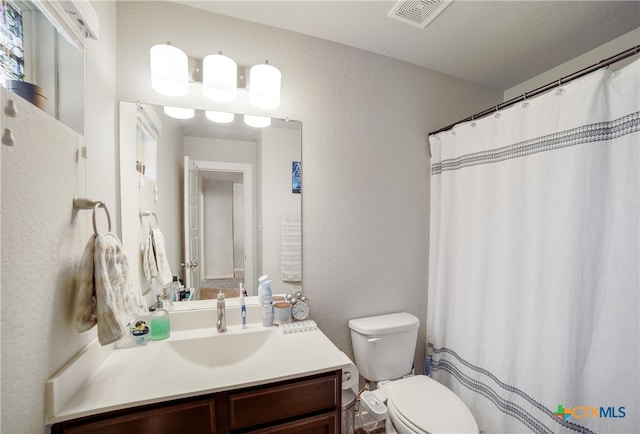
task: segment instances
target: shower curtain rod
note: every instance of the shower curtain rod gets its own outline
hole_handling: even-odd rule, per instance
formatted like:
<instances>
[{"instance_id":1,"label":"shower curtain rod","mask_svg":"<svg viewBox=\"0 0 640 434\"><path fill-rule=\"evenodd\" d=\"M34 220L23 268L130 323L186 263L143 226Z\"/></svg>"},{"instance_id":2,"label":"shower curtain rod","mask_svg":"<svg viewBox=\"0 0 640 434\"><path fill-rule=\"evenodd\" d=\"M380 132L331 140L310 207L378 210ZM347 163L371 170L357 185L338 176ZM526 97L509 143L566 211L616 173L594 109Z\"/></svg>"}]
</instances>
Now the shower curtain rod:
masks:
<instances>
[{"instance_id":1,"label":"shower curtain rod","mask_svg":"<svg viewBox=\"0 0 640 434\"><path fill-rule=\"evenodd\" d=\"M429 133L429 136L448 130L461 123L475 120L508 107L532 97L539 95L547 91L560 86L581 77L594 71L611 65L636 54L640 53L640 45L635 46L609 58L602 60L597 63L538 88L507 101L485 110L433 132Z\"/></svg>"}]
</instances>

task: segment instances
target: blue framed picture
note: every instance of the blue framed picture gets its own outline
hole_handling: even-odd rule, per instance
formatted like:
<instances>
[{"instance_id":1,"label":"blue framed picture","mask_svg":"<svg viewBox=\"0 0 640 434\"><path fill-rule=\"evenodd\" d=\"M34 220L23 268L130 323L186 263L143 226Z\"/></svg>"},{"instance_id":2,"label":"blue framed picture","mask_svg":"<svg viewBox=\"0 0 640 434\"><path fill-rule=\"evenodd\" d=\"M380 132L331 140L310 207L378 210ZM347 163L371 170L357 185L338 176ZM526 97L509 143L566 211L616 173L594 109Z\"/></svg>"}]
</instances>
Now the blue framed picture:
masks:
<instances>
[{"instance_id":1,"label":"blue framed picture","mask_svg":"<svg viewBox=\"0 0 640 434\"><path fill-rule=\"evenodd\" d=\"M292 161L292 193L301 193L301 161Z\"/></svg>"}]
</instances>

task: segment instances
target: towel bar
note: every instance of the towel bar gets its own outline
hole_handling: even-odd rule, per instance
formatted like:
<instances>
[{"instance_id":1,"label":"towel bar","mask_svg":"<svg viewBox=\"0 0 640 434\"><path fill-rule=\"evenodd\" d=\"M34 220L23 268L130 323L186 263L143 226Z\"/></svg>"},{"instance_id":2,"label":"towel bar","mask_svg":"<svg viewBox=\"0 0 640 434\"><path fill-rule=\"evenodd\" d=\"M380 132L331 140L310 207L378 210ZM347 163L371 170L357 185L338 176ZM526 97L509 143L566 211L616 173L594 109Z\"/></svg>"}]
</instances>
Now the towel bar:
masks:
<instances>
[{"instance_id":1,"label":"towel bar","mask_svg":"<svg viewBox=\"0 0 640 434\"><path fill-rule=\"evenodd\" d=\"M110 214L107 207L105 203L100 201L95 201L85 198L73 197L73 209L77 211L78 210L87 210L92 209L93 211L92 220L94 232L95 235L98 235L96 220L96 212L97 208L103 208L107 217L108 227L108 232L111 232L111 223Z\"/></svg>"}]
</instances>

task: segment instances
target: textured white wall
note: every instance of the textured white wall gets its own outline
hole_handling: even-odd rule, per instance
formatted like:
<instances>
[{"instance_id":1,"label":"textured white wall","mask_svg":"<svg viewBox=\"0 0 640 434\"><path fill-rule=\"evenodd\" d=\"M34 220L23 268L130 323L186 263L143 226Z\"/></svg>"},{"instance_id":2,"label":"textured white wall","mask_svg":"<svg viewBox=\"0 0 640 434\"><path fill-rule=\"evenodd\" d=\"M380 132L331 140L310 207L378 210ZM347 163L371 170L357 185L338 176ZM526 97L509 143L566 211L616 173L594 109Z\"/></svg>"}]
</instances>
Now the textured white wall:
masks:
<instances>
[{"instance_id":1,"label":"textured white wall","mask_svg":"<svg viewBox=\"0 0 640 434\"><path fill-rule=\"evenodd\" d=\"M504 92L504 101L510 100L556 80L574 73L590 66L600 61L640 44L640 27L619 37L601 46L587 52L573 59L532 78L509 89ZM633 59L629 59L625 62L629 62Z\"/></svg>"},{"instance_id":2,"label":"textured white wall","mask_svg":"<svg viewBox=\"0 0 640 434\"><path fill-rule=\"evenodd\" d=\"M42 431L44 416L44 384L47 379L95 336L95 330L78 336L73 319L73 289L75 267L88 238L89 228L86 211L74 213L72 209L73 195L84 196L85 161L76 157L83 143L82 137L37 108L2 88L3 95L15 99L19 116L6 122L16 138L16 146L9 147L2 146L2 328L2 433L28 433ZM97 221L104 226L104 216L100 215Z\"/></svg>"},{"instance_id":3,"label":"textured white wall","mask_svg":"<svg viewBox=\"0 0 640 434\"><path fill-rule=\"evenodd\" d=\"M50 118L42 117L37 108L29 105L19 106L19 118L13 119L1 118L13 129L18 141L14 148L2 147L2 275L2 415L0 432L10 434L41 433L44 429L44 382L95 336L95 330L82 334L76 333L72 320L72 273L91 231L91 212L72 213L72 198L77 195L105 201L112 213L112 222L117 230L115 143L115 31L116 9L114 3L98 2L93 4L100 17L101 32L100 40L87 42L87 76L85 130L84 144L88 147L88 159L78 158L81 141L72 131ZM104 219L97 223L105 226Z\"/></svg>"},{"instance_id":4,"label":"textured white wall","mask_svg":"<svg viewBox=\"0 0 640 434\"><path fill-rule=\"evenodd\" d=\"M177 99L167 98L153 92L149 84L148 49L154 44L170 41L196 59L220 50L244 66L268 60L282 71L282 104L272 115L302 120L303 189L302 200L304 290L311 300L312 317L337 346L351 356L351 345L347 322L351 318L404 310L417 315L421 321L420 341L424 342L425 330L427 271L429 166L426 133L500 101L502 95L452 77L361 50L290 32L168 3L118 2L118 64L117 97L122 100L177 104L192 101L197 108L230 109L197 97ZM421 370L424 345L418 348L416 359Z\"/></svg>"}]
</instances>

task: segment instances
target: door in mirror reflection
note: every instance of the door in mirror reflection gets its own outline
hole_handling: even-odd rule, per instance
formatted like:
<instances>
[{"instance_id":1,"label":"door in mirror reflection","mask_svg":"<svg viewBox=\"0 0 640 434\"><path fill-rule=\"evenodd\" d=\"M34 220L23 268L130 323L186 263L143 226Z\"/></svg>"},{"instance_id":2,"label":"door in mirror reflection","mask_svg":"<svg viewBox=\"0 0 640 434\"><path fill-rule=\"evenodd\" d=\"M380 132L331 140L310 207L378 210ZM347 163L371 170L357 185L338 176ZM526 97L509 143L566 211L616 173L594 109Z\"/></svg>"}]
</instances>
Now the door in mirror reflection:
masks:
<instances>
[{"instance_id":1,"label":"door in mirror reflection","mask_svg":"<svg viewBox=\"0 0 640 434\"><path fill-rule=\"evenodd\" d=\"M185 247L185 274L187 278L187 288L199 288L197 295L199 299L216 298L218 291L222 292L226 298L240 296L240 283L247 287L255 279L253 255L253 209L252 166L248 164L198 160L193 160L186 156L185 161L184 195Z\"/></svg>"},{"instance_id":2,"label":"door in mirror reflection","mask_svg":"<svg viewBox=\"0 0 640 434\"><path fill-rule=\"evenodd\" d=\"M184 158L184 212L185 258L184 263L186 288L200 288L199 256L200 240L198 201L198 169L194 162L186 155Z\"/></svg>"}]
</instances>

